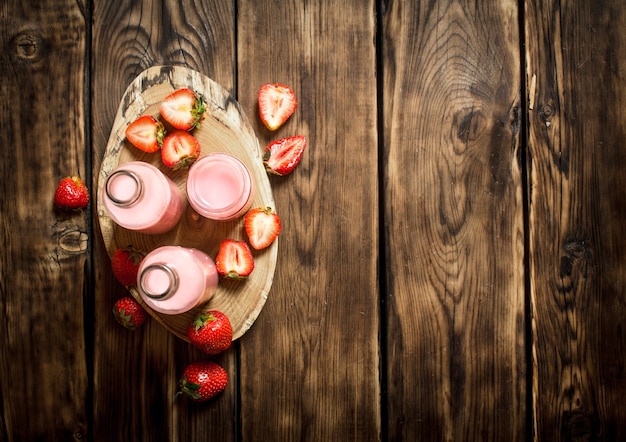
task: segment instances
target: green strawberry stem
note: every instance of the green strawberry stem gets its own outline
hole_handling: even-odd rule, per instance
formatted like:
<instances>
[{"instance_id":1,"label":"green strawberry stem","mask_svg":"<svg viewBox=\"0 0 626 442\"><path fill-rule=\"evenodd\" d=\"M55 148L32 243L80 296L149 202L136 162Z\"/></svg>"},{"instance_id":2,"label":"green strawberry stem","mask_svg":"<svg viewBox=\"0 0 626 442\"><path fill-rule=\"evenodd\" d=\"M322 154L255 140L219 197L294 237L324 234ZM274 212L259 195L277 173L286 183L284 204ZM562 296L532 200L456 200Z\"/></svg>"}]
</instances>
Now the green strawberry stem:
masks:
<instances>
[{"instance_id":1,"label":"green strawberry stem","mask_svg":"<svg viewBox=\"0 0 626 442\"><path fill-rule=\"evenodd\" d=\"M201 313L195 320L193 324L195 331L197 331L208 323L216 320L215 316L211 313L207 314L205 311L205 313Z\"/></svg>"},{"instance_id":2,"label":"green strawberry stem","mask_svg":"<svg viewBox=\"0 0 626 442\"><path fill-rule=\"evenodd\" d=\"M122 309L118 311L114 308L113 313L126 328L133 330L136 328L134 323L132 320L132 316L131 314L127 314L125 309Z\"/></svg>"},{"instance_id":3,"label":"green strawberry stem","mask_svg":"<svg viewBox=\"0 0 626 442\"><path fill-rule=\"evenodd\" d=\"M175 398L184 393L188 396L193 399L200 399L201 395L198 392L200 388L199 384L187 381L187 378L183 378L180 382L181 389L176 394Z\"/></svg>"}]
</instances>

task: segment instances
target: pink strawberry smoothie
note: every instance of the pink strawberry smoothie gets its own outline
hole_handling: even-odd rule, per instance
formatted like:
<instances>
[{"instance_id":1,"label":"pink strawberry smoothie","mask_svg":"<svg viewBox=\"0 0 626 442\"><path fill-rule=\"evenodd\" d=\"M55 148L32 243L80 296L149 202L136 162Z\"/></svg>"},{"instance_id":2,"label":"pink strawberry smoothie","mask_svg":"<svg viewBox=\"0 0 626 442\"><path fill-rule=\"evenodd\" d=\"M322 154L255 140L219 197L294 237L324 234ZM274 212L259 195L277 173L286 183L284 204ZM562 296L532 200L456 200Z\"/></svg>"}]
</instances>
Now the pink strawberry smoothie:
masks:
<instances>
[{"instance_id":1,"label":"pink strawberry smoothie","mask_svg":"<svg viewBox=\"0 0 626 442\"><path fill-rule=\"evenodd\" d=\"M185 312L211 299L218 287L218 274L213 260L205 253L197 249L178 246L162 246L149 253L142 262L139 269L137 283L138 290L146 304L154 310L166 314L177 314Z\"/></svg>"},{"instance_id":2,"label":"pink strawberry smoothie","mask_svg":"<svg viewBox=\"0 0 626 442\"><path fill-rule=\"evenodd\" d=\"M187 196L190 204L195 211L204 217L215 220L231 220L243 215L250 206L253 196L253 183L248 170L242 162L233 156L223 153L211 153L201 158L191 166L187 181Z\"/></svg>"},{"instance_id":3,"label":"pink strawberry smoothie","mask_svg":"<svg viewBox=\"0 0 626 442\"><path fill-rule=\"evenodd\" d=\"M123 164L111 172L106 182L103 197L103 202L106 210L113 221L124 228L148 234L156 234L163 233L173 228L179 222L183 208L183 198L180 191L173 182L154 166L140 160Z\"/></svg>"}]
</instances>

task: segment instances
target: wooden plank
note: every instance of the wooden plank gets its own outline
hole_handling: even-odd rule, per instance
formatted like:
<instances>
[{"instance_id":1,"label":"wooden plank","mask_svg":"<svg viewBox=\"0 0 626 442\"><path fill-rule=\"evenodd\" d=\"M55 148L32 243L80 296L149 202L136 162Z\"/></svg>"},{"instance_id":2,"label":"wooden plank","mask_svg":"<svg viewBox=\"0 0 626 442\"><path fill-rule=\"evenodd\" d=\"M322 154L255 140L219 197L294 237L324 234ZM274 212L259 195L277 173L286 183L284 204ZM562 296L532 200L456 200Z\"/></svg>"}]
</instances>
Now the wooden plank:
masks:
<instances>
[{"instance_id":1,"label":"wooden plank","mask_svg":"<svg viewBox=\"0 0 626 442\"><path fill-rule=\"evenodd\" d=\"M94 414L94 434L97 440L202 440L218 427L223 440L235 439L236 378L235 349L213 359L224 365L231 377L231 383L220 397L207 404L194 404L182 397L174 401L178 379L188 362L207 358L153 320L135 333L128 332L115 323L110 312L115 299L126 294L126 290L115 281L110 270L110 261L96 226L94 241L94 268L96 277L95 300ZM232 0L211 1L155 2L147 1L94 2L92 65L93 152L94 174L96 178L121 97L129 83L148 66L167 64L182 65L207 75L233 93L234 83L234 13Z\"/></svg>"},{"instance_id":2,"label":"wooden plank","mask_svg":"<svg viewBox=\"0 0 626 442\"><path fill-rule=\"evenodd\" d=\"M288 122L276 132L270 133L256 117L255 124L262 143L301 133L309 138L309 146L300 165L290 176L272 179L277 209L284 225L279 240L279 254L274 283L267 302L256 323L241 341L241 416L243 440L377 440L380 436L377 259L378 230L375 47L375 2L325 0L316 2L274 2L240 1L238 5L238 80L239 100L248 112L257 112L256 93L263 82L281 82L293 86L299 101L298 109Z\"/></svg>"},{"instance_id":3,"label":"wooden plank","mask_svg":"<svg viewBox=\"0 0 626 442\"><path fill-rule=\"evenodd\" d=\"M626 134L626 85L623 74L626 67L626 15L621 0L598 2L526 1L527 82L536 86L530 90L529 134L530 210L530 267L533 328L533 393L536 440L626 440L626 407L623 400L625 394L626 337L624 330L626 311L626 273L626 229L623 221L626 216L626 174L623 167L626 157L623 145Z\"/></svg>"},{"instance_id":4,"label":"wooden plank","mask_svg":"<svg viewBox=\"0 0 626 442\"><path fill-rule=\"evenodd\" d=\"M2 146L0 206L0 230L2 237L2 252L0 256L0 410L0 440L67 440L85 437L88 423L88 411L85 407L88 391L83 312L83 294L88 246L89 212L65 213L53 209L54 189L63 176L79 174L84 178L89 176L85 162L85 120L83 96L85 63L85 20L80 2L61 1L25 3L10 0L3 3L0 19L0 93L0 142Z\"/></svg>"},{"instance_id":5,"label":"wooden plank","mask_svg":"<svg viewBox=\"0 0 626 442\"><path fill-rule=\"evenodd\" d=\"M525 440L526 386L524 295L524 243L522 182L520 158L520 67L517 1L495 2L390 2L383 18L383 65L385 229L387 290L389 440Z\"/></svg>"}]
</instances>

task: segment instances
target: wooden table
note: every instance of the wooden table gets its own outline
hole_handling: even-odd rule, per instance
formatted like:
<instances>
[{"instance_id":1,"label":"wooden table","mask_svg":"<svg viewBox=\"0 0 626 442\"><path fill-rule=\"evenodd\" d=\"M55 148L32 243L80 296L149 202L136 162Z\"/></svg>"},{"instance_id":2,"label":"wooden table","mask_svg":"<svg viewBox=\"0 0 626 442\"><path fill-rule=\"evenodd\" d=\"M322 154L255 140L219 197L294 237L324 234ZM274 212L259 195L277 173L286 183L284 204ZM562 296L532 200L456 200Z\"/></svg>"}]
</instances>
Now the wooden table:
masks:
<instances>
[{"instance_id":1,"label":"wooden table","mask_svg":"<svg viewBox=\"0 0 626 442\"><path fill-rule=\"evenodd\" d=\"M626 14L621 0L431 1L322 0L301 2L250 0L181 1L7 1L0 10L1 228L3 244L0 260L0 441L279 440L393 440L418 441L626 440L626 148ZM277 268L267 303L253 326L229 351L213 359L225 366L232 380L223 395L204 405L173 397L184 366L206 357L153 321L132 333L115 324L110 307L126 290L113 278L94 209L70 215L52 209L53 190L61 176L80 173L96 195L97 175L117 107L128 84L143 70L153 65L181 65L208 75L232 93L252 120L261 146L280 136L300 133L309 137L310 146L294 175L270 181L282 223ZM296 114L276 134L265 130L257 116L256 91L265 82L284 82L294 87L300 103Z\"/></svg>"}]
</instances>

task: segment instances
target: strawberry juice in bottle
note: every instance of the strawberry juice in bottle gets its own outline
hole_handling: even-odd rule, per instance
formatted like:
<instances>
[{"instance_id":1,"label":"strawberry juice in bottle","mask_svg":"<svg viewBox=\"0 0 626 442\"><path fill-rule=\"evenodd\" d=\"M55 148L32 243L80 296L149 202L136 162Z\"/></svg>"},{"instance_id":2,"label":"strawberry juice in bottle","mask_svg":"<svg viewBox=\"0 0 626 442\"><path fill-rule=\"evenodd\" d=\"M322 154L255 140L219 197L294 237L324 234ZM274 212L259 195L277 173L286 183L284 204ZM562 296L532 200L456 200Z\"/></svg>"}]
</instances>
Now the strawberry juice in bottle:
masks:
<instances>
[{"instance_id":1,"label":"strawberry juice in bottle","mask_svg":"<svg viewBox=\"0 0 626 442\"><path fill-rule=\"evenodd\" d=\"M148 306L154 310L166 314L176 314L183 313L209 300L216 291L218 284L218 274L213 260L206 254L198 249L179 246L162 246L149 253L142 262L138 271L137 286L139 293Z\"/></svg>"},{"instance_id":2,"label":"strawberry juice in bottle","mask_svg":"<svg viewBox=\"0 0 626 442\"><path fill-rule=\"evenodd\" d=\"M186 186L188 200L192 208L199 214L209 219L225 221L241 217L249 208L253 198L254 188L250 173L244 164L234 156L224 153L211 153L197 160L190 168Z\"/></svg>"},{"instance_id":3,"label":"strawberry juice in bottle","mask_svg":"<svg viewBox=\"0 0 626 442\"><path fill-rule=\"evenodd\" d=\"M173 228L179 222L183 208L183 197L176 185L157 168L149 163L138 161L133 161L121 165L110 174L106 181L104 188L103 203L111 219L121 227L147 234L157 234L164 233Z\"/></svg>"}]
</instances>

